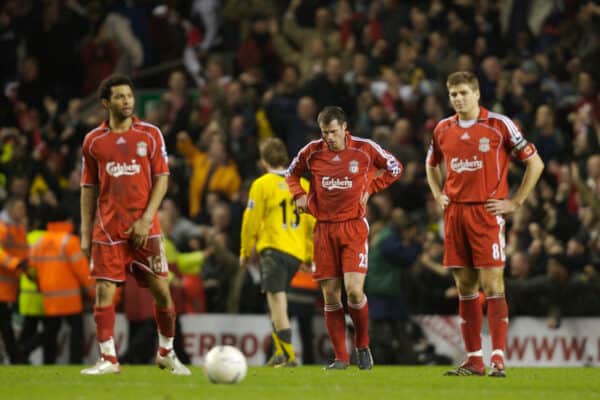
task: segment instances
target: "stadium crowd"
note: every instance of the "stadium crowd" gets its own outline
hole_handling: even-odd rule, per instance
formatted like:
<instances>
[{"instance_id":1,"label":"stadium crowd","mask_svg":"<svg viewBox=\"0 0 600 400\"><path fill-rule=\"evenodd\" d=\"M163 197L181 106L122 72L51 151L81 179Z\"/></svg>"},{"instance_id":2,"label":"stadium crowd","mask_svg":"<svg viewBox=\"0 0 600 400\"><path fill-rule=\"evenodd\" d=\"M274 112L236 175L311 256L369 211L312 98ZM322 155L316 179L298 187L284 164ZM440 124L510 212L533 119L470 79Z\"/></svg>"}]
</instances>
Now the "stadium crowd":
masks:
<instances>
[{"instance_id":1,"label":"stadium crowd","mask_svg":"<svg viewBox=\"0 0 600 400\"><path fill-rule=\"evenodd\" d=\"M536 146L546 165L544 175L527 202L508 219L506 288L511 315L543 316L555 328L563 316L600 316L600 107L598 63L600 56L600 2L587 0L525 1L458 0L329 0L188 0L152 1L4 0L0 2L0 147L0 201L17 198L25 200L27 230L45 229L47 222L69 218L78 227L81 145L84 135L106 117L94 93L100 81L115 71L132 76L140 94L152 88L153 100L138 98L138 116L162 129L169 155L170 187L159 214L174 275L172 282L179 312L265 313L256 270L238 268L240 225L250 183L259 175L258 144L263 137L282 137L291 155L320 134L315 116L324 105L339 105L349 113L351 133L380 142L406 166L402 178L387 191L369 200L371 244L367 285L374 331L406 330L404 323L411 314L455 314L458 294L450 274L441 265L443 246L441 212L431 197L425 179L425 157L436 122L451 114L445 90L446 75L460 69L478 73L483 106L510 116ZM151 320L152 314L130 305L124 310L132 321ZM513 162L513 172L524 167Z\"/></svg>"}]
</instances>

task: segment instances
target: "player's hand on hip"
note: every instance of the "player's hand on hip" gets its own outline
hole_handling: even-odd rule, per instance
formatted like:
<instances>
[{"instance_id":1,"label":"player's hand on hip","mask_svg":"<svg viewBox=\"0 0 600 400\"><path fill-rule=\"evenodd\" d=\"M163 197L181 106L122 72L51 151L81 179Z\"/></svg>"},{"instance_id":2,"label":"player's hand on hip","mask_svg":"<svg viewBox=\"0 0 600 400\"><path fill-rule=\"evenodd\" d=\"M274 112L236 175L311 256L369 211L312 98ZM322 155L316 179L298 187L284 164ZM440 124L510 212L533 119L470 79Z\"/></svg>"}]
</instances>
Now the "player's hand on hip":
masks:
<instances>
[{"instance_id":1,"label":"player's hand on hip","mask_svg":"<svg viewBox=\"0 0 600 400\"><path fill-rule=\"evenodd\" d=\"M514 201L510 199L499 200L497 199L491 199L486 202L485 207L487 211L495 215L500 215L512 213L516 211L519 205Z\"/></svg>"},{"instance_id":2,"label":"player's hand on hip","mask_svg":"<svg viewBox=\"0 0 600 400\"><path fill-rule=\"evenodd\" d=\"M245 268L247 267L248 263L248 257L242 256L240 256L239 261L239 263L240 267Z\"/></svg>"},{"instance_id":3,"label":"player's hand on hip","mask_svg":"<svg viewBox=\"0 0 600 400\"><path fill-rule=\"evenodd\" d=\"M132 225L125 233L129 235L135 248L143 248L146 246L149 232L151 227L152 221L148 221L142 218L136 220Z\"/></svg>"},{"instance_id":4,"label":"player's hand on hip","mask_svg":"<svg viewBox=\"0 0 600 400\"><path fill-rule=\"evenodd\" d=\"M450 202L450 201L447 195L443 194L441 194L436 200L442 210L445 210L448 206Z\"/></svg>"},{"instance_id":5,"label":"player's hand on hip","mask_svg":"<svg viewBox=\"0 0 600 400\"><path fill-rule=\"evenodd\" d=\"M308 208L308 199L306 194L302 195L296 199L296 205L298 212L302 213L307 212Z\"/></svg>"}]
</instances>

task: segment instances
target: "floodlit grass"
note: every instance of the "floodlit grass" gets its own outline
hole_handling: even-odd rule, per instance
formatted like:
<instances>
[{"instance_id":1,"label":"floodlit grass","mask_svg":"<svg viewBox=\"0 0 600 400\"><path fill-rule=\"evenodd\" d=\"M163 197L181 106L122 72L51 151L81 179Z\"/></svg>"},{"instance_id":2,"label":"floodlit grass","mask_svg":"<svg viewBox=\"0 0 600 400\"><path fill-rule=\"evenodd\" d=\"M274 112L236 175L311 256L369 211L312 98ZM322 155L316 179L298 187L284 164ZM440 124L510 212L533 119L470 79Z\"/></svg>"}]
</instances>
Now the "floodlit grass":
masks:
<instances>
[{"instance_id":1,"label":"floodlit grass","mask_svg":"<svg viewBox=\"0 0 600 400\"><path fill-rule=\"evenodd\" d=\"M0 366L0 399L12 400L59 399L100 399L104 400L115 399L190 399L235 399L254 400L275 399L279 400L294 399L364 400L395 399L434 399L438 400L455 399L465 400L522 399L526 400L539 399L600 399L600 370L593 368L516 368L507 370L510 376L506 379L483 377L442 377L445 367L391 367L377 366L371 371L360 371L354 366L344 371L324 371L318 366L305 366L297 368L274 369L265 367L254 367L249 369L246 379L238 385L215 385L208 382L200 368L192 367L193 375L189 377L173 376L152 366L122 366L122 374L107 376L81 376L79 370L83 367L73 366Z\"/></svg>"}]
</instances>

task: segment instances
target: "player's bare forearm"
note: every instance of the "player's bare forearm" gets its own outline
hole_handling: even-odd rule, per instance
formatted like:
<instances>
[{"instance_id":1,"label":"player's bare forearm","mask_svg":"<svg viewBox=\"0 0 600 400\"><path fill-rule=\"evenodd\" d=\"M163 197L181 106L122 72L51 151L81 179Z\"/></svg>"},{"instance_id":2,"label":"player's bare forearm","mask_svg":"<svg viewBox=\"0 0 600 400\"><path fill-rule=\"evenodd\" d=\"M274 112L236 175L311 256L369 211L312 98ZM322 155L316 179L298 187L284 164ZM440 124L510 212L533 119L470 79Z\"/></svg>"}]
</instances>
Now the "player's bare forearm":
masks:
<instances>
[{"instance_id":1,"label":"player's bare forearm","mask_svg":"<svg viewBox=\"0 0 600 400\"><path fill-rule=\"evenodd\" d=\"M519 188L515 194L512 199L514 201L520 206L526 199L535 186L540 177L542 173L544 168L544 164L538 153L536 154L526 161L526 170Z\"/></svg>"},{"instance_id":2,"label":"player's bare forearm","mask_svg":"<svg viewBox=\"0 0 600 400\"><path fill-rule=\"evenodd\" d=\"M89 257L89 254L91 242L92 227L94 216L96 209L96 204L98 193L97 186L82 186L81 189L80 201L81 217L81 247L83 252Z\"/></svg>"},{"instance_id":3,"label":"player's bare forearm","mask_svg":"<svg viewBox=\"0 0 600 400\"><path fill-rule=\"evenodd\" d=\"M300 177L292 174L292 175L287 176L285 179L291 193L294 199L296 199L306 194L300 183Z\"/></svg>"},{"instance_id":4,"label":"player's bare forearm","mask_svg":"<svg viewBox=\"0 0 600 400\"><path fill-rule=\"evenodd\" d=\"M515 212L525 200L536 184L544 168L544 164L538 154L536 154L526 161L527 165L526 170L519 188L513 197L508 199L491 199L486 202L485 208L487 210L495 215L501 215Z\"/></svg>"},{"instance_id":5,"label":"player's bare forearm","mask_svg":"<svg viewBox=\"0 0 600 400\"><path fill-rule=\"evenodd\" d=\"M429 165L426 165L426 171L427 181L430 189L435 199L439 198L442 193L442 176L441 171L439 166L433 167Z\"/></svg>"},{"instance_id":6,"label":"player's bare forearm","mask_svg":"<svg viewBox=\"0 0 600 400\"><path fill-rule=\"evenodd\" d=\"M160 176L155 176L151 193L150 198L142 217L146 221L152 221L167 191L168 187L168 175L158 175Z\"/></svg>"},{"instance_id":7,"label":"player's bare forearm","mask_svg":"<svg viewBox=\"0 0 600 400\"><path fill-rule=\"evenodd\" d=\"M449 205L450 201L448 197L443 192L442 174L439 166L433 167L429 165L426 165L426 169L427 181L434 198L443 211Z\"/></svg>"}]
</instances>

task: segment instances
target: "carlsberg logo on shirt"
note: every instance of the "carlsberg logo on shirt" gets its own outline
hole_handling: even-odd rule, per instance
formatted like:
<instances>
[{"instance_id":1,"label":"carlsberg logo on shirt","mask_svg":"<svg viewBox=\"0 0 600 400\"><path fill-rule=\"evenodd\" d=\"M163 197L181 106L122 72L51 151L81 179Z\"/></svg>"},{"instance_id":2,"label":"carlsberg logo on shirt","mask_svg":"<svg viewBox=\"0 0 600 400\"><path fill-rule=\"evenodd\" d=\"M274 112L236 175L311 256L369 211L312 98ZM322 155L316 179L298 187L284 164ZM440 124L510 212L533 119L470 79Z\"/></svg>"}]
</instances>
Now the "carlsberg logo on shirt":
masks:
<instances>
[{"instance_id":1,"label":"carlsberg logo on shirt","mask_svg":"<svg viewBox=\"0 0 600 400\"><path fill-rule=\"evenodd\" d=\"M322 187L328 190L339 189L348 189L352 188L352 180L345 176L343 179L324 176L321 181Z\"/></svg>"},{"instance_id":2,"label":"carlsberg logo on shirt","mask_svg":"<svg viewBox=\"0 0 600 400\"><path fill-rule=\"evenodd\" d=\"M472 160L466 159L452 158L450 162L450 168L457 173L461 173L467 171L475 171L483 168L483 160L478 160L475 155Z\"/></svg>"},{"instance_id":3,"label":"carlsberg logo on shirt","mask_svg":"<svg viewBox=\"0 0 600 400\"><path fill-rule=\"evenodd\" d=\"M129 175L129 176L138 174L141 170L141 166L135 162L137 160L130 160L133 162L130 164L125 163L109 162L106 165L106 172L110 175L114 177L118 177L124 175Z\"/></svg>"}]
</instances>

